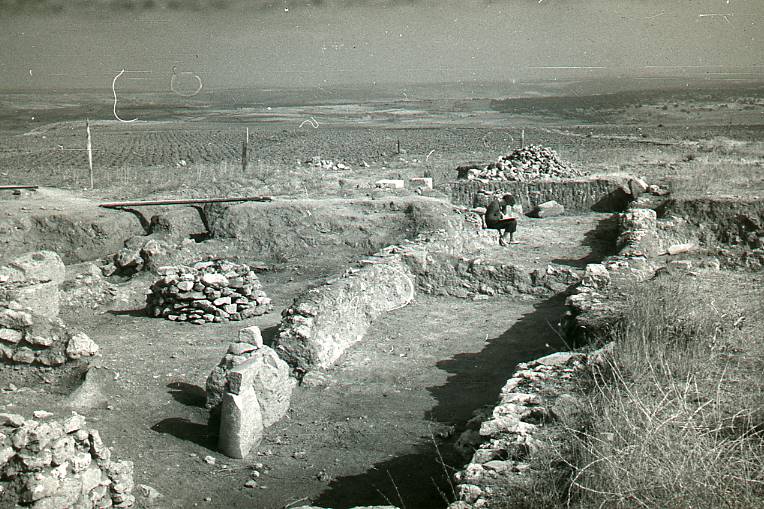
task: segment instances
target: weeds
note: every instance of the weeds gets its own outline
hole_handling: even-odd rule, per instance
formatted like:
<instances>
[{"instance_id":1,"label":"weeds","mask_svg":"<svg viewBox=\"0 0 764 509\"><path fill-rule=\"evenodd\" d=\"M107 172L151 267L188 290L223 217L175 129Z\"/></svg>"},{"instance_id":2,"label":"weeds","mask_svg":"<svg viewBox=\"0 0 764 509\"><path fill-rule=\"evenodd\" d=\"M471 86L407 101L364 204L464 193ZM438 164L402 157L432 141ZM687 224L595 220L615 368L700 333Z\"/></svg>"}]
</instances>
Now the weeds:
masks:
<instances>
[{"instance_id":1,"label":"weeds","mask_svg":"<svg viewBox=\"0 0 764 509\"><path fill-rule=\"evenodd\" d=\"M764 321L760 319L761 306L757 300L735 293L742 281L731 281L717 277L698 286L697 281L657 280L635 290L629 298L627 316L615 337L616 345L607 367L594 378L594 388L588 397L592 419L585 434L573 434L574 447L564 453L573 473L564 504L577 507L764 507L764 453L760 417L762 402L762 346L759 342ZM741 329L742 317L758 317Z\"/></svg>"}]
</instances>

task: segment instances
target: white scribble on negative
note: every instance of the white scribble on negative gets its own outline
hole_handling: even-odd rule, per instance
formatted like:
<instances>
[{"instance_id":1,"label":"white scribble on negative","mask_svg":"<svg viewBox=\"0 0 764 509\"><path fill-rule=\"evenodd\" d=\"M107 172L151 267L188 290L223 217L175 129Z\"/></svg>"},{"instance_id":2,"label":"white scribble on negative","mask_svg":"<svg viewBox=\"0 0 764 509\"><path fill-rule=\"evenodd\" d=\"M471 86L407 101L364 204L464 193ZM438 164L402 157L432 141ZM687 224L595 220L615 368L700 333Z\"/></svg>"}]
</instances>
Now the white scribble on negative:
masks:
<instances>
[{"instance_id":1,"label":"white scribble on negative","mask_svg":"<svg viewBox=\"0 0 764 509\"><path fill-rule=\"evenodd\" d=\"M192 97L198 94L203 88L203 84L201 78L196 74L191 72L185 71L178 73L176 72L176 68L174 65L172 73L170 84L171 91L178 95L182 97ZM185 75L189 75L193 77L197 80L198 84L197 89L193 92L189 94L181 93L175 89L175 81L178 74Z\"/></svg>"},{"instance_id":2,"label":"white scribble on negative","mask_svg":"<svg viewBox=\"0 0 764 509\"><path fill-rule=\"evenodd\" d=\"M432 150L427 154L425 162L428 162L430 157L434 152L435 151L434 149Z\"/></svg>"},{"instance_id":3,"label":"white scribble on negative","mask_svg":"<svg viewBox=\"0 0 764 509\"><path fill-rule=\"evenodd\" d=\"M309 123L314 129L318 128L320 124L319 123L315 118L311 116L310 118L303 121L299 126L301 128L307 123Z\"/></svg>"},{"instance_id":4,"label":"white scribble on negative","mask_svg":"<svg viewBox=\"0 0 764 509\"><path fill-rule=\"evenodd\" d=\"M114 99L113 110L113 114L115 118L119 121L124 123L128 123L135 122L137 118L130 120L124 120L120 118L117 114L116 110L117 102L117 96L115 88L116 80L126 72L123 68L114 78L112 84L112 88Z\"/></svg>"},{"instance_id":5,"label":"white scribble on negative","mask_svg":"<svg viewBox=\"0 0 764 509\"><path fill-rule=\"evenodd\" d=\"M722 17L727 23L731 23L729 18L733 16L735 14L733 13L708 13L704 14L700 14L697 16L701 18L708 17Z\"/></svg>"},{"instance_id":6,"label":"white scribble on negative","mask_svg":"<svg viewBox=\"0 0 764 509\"><path fill-rule=\"evenodd\" d=\"M658 14L656 14L652 16L645 17L644 19L652 19L665 15L665 11L662 11Z\"/></svg>"},{"instance_id":7,"label":"white scribble on negative","mask_svg":"<svg viewBox=\"0 0 764 509\"><path fill-rule=\"evenodd\" d=\"M29 69L29 75L32 76L33 76L33 72L32 69Z\"/></svg>"}]
</instances>

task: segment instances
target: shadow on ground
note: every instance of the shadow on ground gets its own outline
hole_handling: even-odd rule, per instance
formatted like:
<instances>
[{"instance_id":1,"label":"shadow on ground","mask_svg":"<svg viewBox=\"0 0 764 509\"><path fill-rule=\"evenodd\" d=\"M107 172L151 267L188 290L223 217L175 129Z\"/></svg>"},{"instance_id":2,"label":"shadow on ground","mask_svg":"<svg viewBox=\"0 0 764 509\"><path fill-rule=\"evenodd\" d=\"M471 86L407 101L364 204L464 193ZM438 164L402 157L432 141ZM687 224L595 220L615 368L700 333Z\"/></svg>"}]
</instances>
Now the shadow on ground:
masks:
<instances>
[{"instance_id":1,"label":"shadow on ground","mask_svg":"<svg viewBox=\"0 0 764 509\"><path fill-rule=\"evenodd\" d=\"M588 263L599 263L606 257L616 252L616 244L618 233L618 223L619 219L618 215L614 215L598 221L596 228L587 232L584 237L582 244L591 248L591 252L584 257L577 259L553 259L552 263L583 269Z\"/></svg>"},{"instance_id":2,"label":"shadow on ground","mask_svg":"<svg viewBox=\"0 0 764 509\"><path fill-rule=\"evenodd\" d=\"M175 400L184 405L195 407L204 408L206 403L206 392L204 388L191 384L183 382L174 382L167 385L170 390L168 391Z\"/></svg>"},{"instance_id":3,"label":"shadow on ground","mask_svg":"<svg viewBox=\"0 0 764 509\"><path fill-rule=\"evenodd\" d=\"M432 437L420 440L411 453L378 463L364 474L336 478L312 504L340 509L361 505L375 505L390 504L402 507L425 509L445 507L455 496L450 475L466 463L454 448L455 441L474 411L486 405L495 405L501 388L519 363L562 349L564 345L555 327L564 310L564 296L560 295L534 304L534 310L514 322L512 326L499 336L488 340L484 349L477 353L462 353L437 363L438 368L449 372L447 384L427 388L438 402L425 416L433 422L455 426L457 432L447 440L436 439Z\"/></svg>"}]
</instances>

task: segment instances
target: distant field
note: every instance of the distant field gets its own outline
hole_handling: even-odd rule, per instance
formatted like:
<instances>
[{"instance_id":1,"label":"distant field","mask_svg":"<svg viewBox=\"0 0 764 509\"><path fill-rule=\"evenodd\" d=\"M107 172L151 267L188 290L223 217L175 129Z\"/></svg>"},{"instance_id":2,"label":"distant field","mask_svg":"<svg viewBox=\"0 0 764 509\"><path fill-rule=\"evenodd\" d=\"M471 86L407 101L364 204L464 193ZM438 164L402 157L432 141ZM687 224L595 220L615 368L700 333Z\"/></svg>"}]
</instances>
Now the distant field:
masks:
<instances>
[{"instance_id":1,"label":"distant field","mask_svg":"<svg viewBox=\"0 0 764 509\"><path fill-rule=\"evenodd\" d=\"M418 176L428 171L439 184L454 177L454 166L466 161L489 161L519 146L524 132L525 142L553 147L565 159L592 173L626 172L658 179L673 178L696 188L710 189L698 174L723 171L732 177L723 179L729 192L764 193L761 174L764 152L764 100L761 87L748 87L725 91L635 91L577 97L569 95L570 90L544 90L544 96L496 99L484 98L403 98L343 103L337 96L315 97L308 95L302 106L282 93L272 107L264 107L263 97L242 93L213 105L204 97L187 100L149 95L125 95L118 110L126 118L139 117L138 123L121 123L113 119L110 103L99 94L0 95L0 117L4 134L0 135L0 183L34 184L74 188L88 186L84 120L91 119L97 190L104 195L128 196L260 190L275 193L310 192L333 195L340 191L339 180ZM349 164L353 172L321 172L298 164L315 156ZM240 172L241 144L249 127L250 166L247 175ZM395 153L398 139L404 154Z\"/></svg>"}]
</instances>

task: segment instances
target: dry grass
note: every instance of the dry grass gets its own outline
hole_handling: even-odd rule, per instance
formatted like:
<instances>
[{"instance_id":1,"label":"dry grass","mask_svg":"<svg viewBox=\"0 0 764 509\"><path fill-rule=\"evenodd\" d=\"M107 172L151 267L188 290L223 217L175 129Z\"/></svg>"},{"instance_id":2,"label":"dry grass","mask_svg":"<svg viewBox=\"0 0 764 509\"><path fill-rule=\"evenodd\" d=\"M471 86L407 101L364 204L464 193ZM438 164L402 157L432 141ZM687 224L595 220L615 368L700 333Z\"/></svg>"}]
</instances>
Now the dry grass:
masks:
<instances>
[{"instance_id":1,"label":"dry grass","mask_svg":"<svg viewBox=\"0 0 764 509\"><path fill-rule=\"evenodd\" d=\"M595 378L589 398L592 419L585 434L574 434L575 448L563 453L569 456L571 479L565 505L577 507L764 507L764 445L762 441L763 361L761 302L761 282L746 293L739 290L751 282L749 275L725 275L700 279L654 281L635 290L629 299L629 312L618 335L609 366Z\"/></svg>"}]
</instances>

